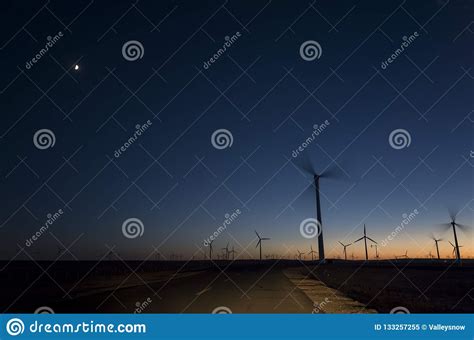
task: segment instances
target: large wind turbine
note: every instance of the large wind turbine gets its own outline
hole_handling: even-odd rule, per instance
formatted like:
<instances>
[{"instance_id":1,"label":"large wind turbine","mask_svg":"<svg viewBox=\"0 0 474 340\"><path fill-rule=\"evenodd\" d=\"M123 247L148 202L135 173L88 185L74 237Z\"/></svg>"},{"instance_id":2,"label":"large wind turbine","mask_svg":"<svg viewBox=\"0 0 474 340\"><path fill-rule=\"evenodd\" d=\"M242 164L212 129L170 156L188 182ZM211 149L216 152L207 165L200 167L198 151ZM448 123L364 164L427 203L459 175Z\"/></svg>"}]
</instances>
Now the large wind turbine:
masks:
<instances>
[{"instance_id":1,"label":"large wind turbine","mask_svg":"<svg viewBox=\"0 0 474 340\"><path fill-rule=\"evenodd\" d=\"M302 255L306 254L304 252L300 252L297 248L297 251L298 255L297 256L300 262L302 259L302 257L301 259Z\"/></svg>"},{"instance_id":2,"label":"large wind turbine","mask_svg":"<svg viewBox=\"0 0 474 340\"><path fill-rule=\"evenodd\" d=\"M450 228L452 227L454 237L456 257L458 261L461 261L460 247L458 241L456 229L456 227L462 230L468 230L469 226L464 225L456 222L456 217L457 213L451 212L450 213L451 222L442 224L442 226Z\"/></svg>"},{"instance_id":3,"label":"large wind turbine","mask_svg":"<svg viewBox=\"0 0 474 340\"><path fill-rule=\"evenodd\" d=\"M371 237L366 236L366 226L364 223L364 236L353 242L355 243L359 241L364 240L365 246L366 261L367 259L368 261L368 254L367 243L367 239L368 239L374 243L377 244L377 242L370 238Z\"/></svg>"},{"instance_id":4,"label":"large wind turbine","mask_svg":"<svg viewBox=\"0 0 474 340\"><path fill-rule=\"evenodd\" d=\"M339 171L337 171L335 167L328 168L321 173L317 173L310 159L304 166L301 166L302 169L313 176L316 198L316 205L317 221L319 225L320 230L318 232L318 248L319 260L325 260L324 246L322 224L321 210L320 201L320 179L323 178L333 179L337 179L341 177Z\"/></svg>"},{"instance_id":5,"label":"large wind turbine","mask_svg":"<svg viewBox=\"0 0 474 340\"><path fill-rule=\"evenodd\" d=\"M257 233L256 229L255 232L258 238L258 241L256 247L260 246L260 260L262 260L262 241L266 240L270 240L270 238L265 238L259 237L261 236Z\"/></svg>"}]
</instances>

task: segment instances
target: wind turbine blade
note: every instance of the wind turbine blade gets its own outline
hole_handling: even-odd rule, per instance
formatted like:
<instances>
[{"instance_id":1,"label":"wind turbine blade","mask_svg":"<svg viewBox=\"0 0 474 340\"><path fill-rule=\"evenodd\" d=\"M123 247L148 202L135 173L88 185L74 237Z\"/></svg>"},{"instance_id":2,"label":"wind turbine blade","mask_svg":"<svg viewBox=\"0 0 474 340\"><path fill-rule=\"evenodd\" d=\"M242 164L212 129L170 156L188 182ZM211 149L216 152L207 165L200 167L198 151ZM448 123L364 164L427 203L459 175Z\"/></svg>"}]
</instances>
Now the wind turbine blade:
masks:
<instances>
[{"instance_id":1,"label":"wind turbine blade","mask_svg":"<svg viewBox=\"0 0 474 340\"><path fill-rule=\"evenodd\" d=\"M346 176L342 170L337 166L333 164L334 165L331 165L327 168L320 174L320 178L331 179L335 179L335 180L344 178Z\"/></svg>"},{"instance_id":2,"label":"wind turbine blade","mask_svg":"<svg viewBox=\"0 0 474 340\"><path fill-rule=\"evenodd\" d=\"M458 213L458 209L454 209L453 207L449 207L448 210L449 215L451 219L451 221L455 221L456 217Z\"/></svg>"},{"instance_id":3,"label":"wind turbine blade","mask_svg":"<svg viewBox=\"0 0 474 340\"><path fill-rule=\"evenodd\" d=\"M368 239L376 244L378 243L369 237L366 238Z\"/></svg>"},{"instance_id":4,"label":"wind turbine blade","mask_svg":"<svg viewBox=\"0 0 474 340\"><path fill-rule=\"evenodd\" d=\"M345 246L342 242L338 241L339 243L340 244L344 247Z\"/></svg>"},{"instance_id":5,"label":"wind turbine blade","mask_svg":"<svg viewBox=\"0 0 474 340\"><path fill-rule=\"evenodd\" d=\"M255 231L255 232L258 238L261 239L260 235L258 234L256 230Z\"/></svg>"},{"instance_id":6,"label":"wind turbine blade","mask_svg":"<svg viewBox=\"0 0 474 340\"><path fill-rule=\"evenodd\" d=\"M262 240L270 240L270 238L262 238Z\"/></svg>"},{"instance_id":7,"label":"wind turbine blade","mask_svg":"<svg viewBox=\"0 0 474 340\"><path fill-rule=\"evenodd\" d=\"M457 223L455 225L461 229L462 230L466 232L466 231L470 231L471 230L471 226L466 225Z\"/></svg>"},{"instance_id":8,"label":"wind turbine blade","mask_svg":"<svg viewBox=\"0 0 474 340\"><path fill-rule=\"evenodd\" d=\"M359 241L364 239L364 237L362 237L357 240L352 243L355 243Z\"/></svg>"},{"instance_id":9,"label":"wind turbine blade","mask_svg":"<svg viewBox=\"0 0 474 340\"><path fill-rule=\"evenodd\" d=\"M259 241L257 243L256 248L260 245L261 241L261 239L259 239Z\"/></svg>"}]
</instances>

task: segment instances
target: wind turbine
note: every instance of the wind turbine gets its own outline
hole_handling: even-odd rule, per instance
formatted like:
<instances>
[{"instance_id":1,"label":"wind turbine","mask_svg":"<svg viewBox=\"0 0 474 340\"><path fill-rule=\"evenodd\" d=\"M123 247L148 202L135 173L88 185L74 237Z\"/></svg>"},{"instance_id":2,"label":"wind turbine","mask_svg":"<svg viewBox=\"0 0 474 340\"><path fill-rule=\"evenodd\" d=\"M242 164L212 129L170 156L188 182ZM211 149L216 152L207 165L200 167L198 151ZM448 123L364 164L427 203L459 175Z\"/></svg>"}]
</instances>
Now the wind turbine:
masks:
<instances>
[{"instance_id":1,"label":"wind turbine","mask_svg":"<svg viewBox=\"0 0 474 340\"><path fill-rule=\"evenodd\" d=\"M432 240L434 240L436 246L437 254L438 259L440 259L440 255L439 251L438 242L439 242L443 240L442 238L437 239L434 235L431 236Z\"/></svg>"},{"instance_id":2,"label":"wind turbine","mask_svg":"<svg viewBox=\"0 0 474 340\"><path fill-rule=\"evenodd\" d=\"M370 246L372 249L374 246L375 250L375 254L376 252L375 258L378 259L379 259L378 246L379 245L375 244Z\"/></svg>"},{"instance_id":3,"label":"wind turbine","mask_svg":"<svg viewBox=\"0 0 474 340\"><path fill-rule=\"evenodd\" d=\"M311 260L314 261L314 255L312 255L317 253L313 250L312 245L310 245L310 251L311 252L307 253L311 255Z\"/></svg>"},{"instance_id":4,"label":"wind turbine","mask_svg":"<svg viewBox=\"0 0 474 340\"><path fill-rule=\"evenodd\" d=\"M228 242L225 248L222 248L222 249L225 253L225 259L228 260L229 258L229 244Z\"/></svg>"},{"instance_id":5,"label":"wind turbine","mask_svg":"<svg viewBox=\"0 0 474 340\"><path fill-rule=\"evenodd\" d=\"M333 179L337 179L341 177L338 171L333 167L328 168L321 173L317 173L310 159L305 165L300 167L308 173L313 176L314 183L316 196L316 205L317 221L319 226L318 235L318 248L319 260L325 260L324 246L322 226L321 210L320 201L320 179L323 178Z\"/></svg>"},{"instance_id":6,"label":"wind turbine","mask_svg":"<svg viewBox=\"0 0 474 340\"><path fill-rule=\"evenodd\" d=\"M458 260L460 259L458 258L457 257L457 251L456 253L457 248L460 248L464 246L456 246L449 241L450 244L453 248L453 253L452 251L453 258L455 255Z\"/></svg>"},{"instance_id":7,"label":"wind turbine","mask_svg":"<svg viewBox=\"0 0 474 340\"><path fill-rule=\"evenodd\" d=\"M257 233L256 229L255 232L258 238L258 242L257 243L256 248L260 246L260 260L262 260L262 241L266 240L270 240L270 238L265 238L259 237L261 236Z\"/></svg>"},{"instance_id":8,"label":"wind turbine","mask_svg":"<svg viewBox=\"0 0 474 340\"><path fill-rule=\"evenodd\" d=\"M351 245L352 245L352 243L346 244L346 245L339 241L338 240L339 244L341 244L343 247L343 252L345 260L347 261L347 253L346 248Z\"/></svg>"},{"instance_id":9,"label":"wind turbine","mask_svg":"<svg viewBox=\"0 0 474 340\"><path fill-rule=\"evenodd\" d=\"M302 260L301 257L301 256L305 254L304 252L300 252L297 248L298 255L297 256L300 262Z\"/></svg>"},{"instance_id":10,"label":"wind turbine","mask_svg":"<svg viewBox=\"0 0 474 340\"><path fill-rule=\"evenodd\" d=\"M213 247L212 243L213 245L214 240L212 240L209 244L209 258L212 262L212 257Z\"/></svg>"},{"instance_id":11,"label":"wind turbine","mask_svg":"<svg viewBox=\"0 0 474 340\"><path fill-rule=\"evenodd\" d=\"M355 243L359 241L364 240L365 246L366 261L367 260L368 260L367 240L368 239L374 243L377 244L377 242L367 236L366 235L366 226L364 223L364 236L353 242Z\"/></svg>"},{"instance_id":12,"label":"wind turbine","mask_svg":"<svg viewBox=\"0 0 474 340\"><path fill-rule=\"evenodd\" d=\"M407 249L404 255L396 256L394 257L397 259L404 258L408 258L407 253Z\"/></svg>"},{"instance_id":13,"label":"wind turbine","mask_svg":"<svg viewBox=\"0 0 474 340\"><path fill-rule=\"evenodd\" d=\"M235 258L235 253L234 246L232 246L232 250L229 251L229 254L232 254L232 260L236 259Z\"/></svg>"},{"instance_id":14,"label":"wind turbine","mask_svg":"<svg viewBox=\"0 0 474 340\"><path fill-rule=\"evenodd\" d=\"M451 211L450 214L451 222L442 224L442 226L450 228L452 227L453 232L454 236L455 246L456 257L458 261L461 261L461 256L459 248L460 248L457 237L456 226L460 229L465 231L468 230L469 226L457 223L456 220L456 216L457 214Z\"/></svg>"}]
</instances>

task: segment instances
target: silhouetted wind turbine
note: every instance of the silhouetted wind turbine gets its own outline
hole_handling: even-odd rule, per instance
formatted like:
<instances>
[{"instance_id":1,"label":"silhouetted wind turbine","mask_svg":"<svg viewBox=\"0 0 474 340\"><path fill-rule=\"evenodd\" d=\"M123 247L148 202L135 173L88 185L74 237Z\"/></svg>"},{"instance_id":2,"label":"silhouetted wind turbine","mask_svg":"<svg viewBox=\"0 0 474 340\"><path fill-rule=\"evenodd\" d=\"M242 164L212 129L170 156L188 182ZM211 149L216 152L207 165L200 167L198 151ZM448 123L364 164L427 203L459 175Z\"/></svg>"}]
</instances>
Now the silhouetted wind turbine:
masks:
<instances>
[{"instance_id":1,"label":"silhouetted wind turbine","mask_svg":"<svg viewBox=\"0 0 474 340\"><path fill-rule=\"evenodd\" d=\"M457 251L456 253L457 248L460 248L464 246L458 246L458 247L449 241L450 245L453 247L453 251L452 253L453 257L455 256L459 261L459 258L457 258Z\"/></svg>"},{"instance_id":2,"label":"silhouetted wind turbine","mask_svg":"<svg viewBox=\"0 0 474 340\"><path fill-rule=\"evenodd\" d=\"M322 226L322 222L320 200L320 179L323 178L333 179L337 179L341 177L339 171L334 167L327 168L326 170L321 173L317 173L314 166L309 159L306 165L300 167L313 176L315 189L316 193L316 205L317 219L319 226L320 230L318 232L318 248L319 260L325 260L324 246Z\"/></svg>"},{"instance_id":3,"label":"silhouetted wind turbine","mask_svg":"<svg viewBox=\"0 0 474 340\"><path fill-rule=\"evenodd\" d=\"M301 261L301 256L305 254L304 252L300 252L297 248L298 255L297 256L300 261Z\"/></svg>"},{"instance_id":4,"label":"silhouetted wind turbine","mask_svg":"<svg viewBox=\"0 0 474 340\"><path fill-rule=\"evenodd\" d=\"M236 259L235 258L235 253L234 246L232 246L232 250L229 251L229 254L232 254L232 260Z\"/></svg>"},{"instance_id":5,"label":"silhouetted wind turbine","mask_svg":"<svg viewBox=\"0 0 474 340\"><path fill-rule=\"evenodd\" d=\"M307 253L311 255L311 260L314 261L314 255L312 255L316 253L313 249L311 244L310 246L310 251L311 252Z\"/></svg>"},{"instance_id":6,"label":"silhouetted wind turbine","mask_svg":"<svg viewBox=\"0 0 474 340\"><path fill-rule=\"evenodd\" d=\"M212 245L214 241L213 239L209 244L209 259L212 260L213 245Z\"/></svg>"},{"instance_id":7,"label":"silhouetted wind turbine","mask_svg":"<svg viewBox=\"0 0 474 340\"><path fill-rule=\"evenodd\" d=\"M258 238L258 242L257 243L256 248L260 246L260 260L262 260L262 241L266 240L270 240L270 238L265 238L259 237L261 236L257 233L256 229L255 232Z\"/></svg>"},{"instance_id":8,"label":"silhouetted wind turbine","mask_svg":"<svg viewBox=\"0 0 474 340\"><path fill-rule=\"evenodd\" d=\"M364 240L365 246L366 261L367 260L368 260L367 240L368 239L374 243L377 244L377 242L367 236L366 235L366 226L364 223L364 236L353 242L355 243L359 241Z\"/></svg>"},{"instance_id":9,"label":"silhouetted wind turbine","mask_svg":"<svg viewBox=\"0 0 474 340\"><path fill-rule=\"evenodd\" d=\"M347 261L347 253L346 248L351 245L352 245L352 243L346 244L346 245L339 241L338 240L339 244L341 244L343 247L343 252L345 260Z\"/></svg>"},{"instance_id":10,"label":"silhouetted wind turbine","mask_svg":"<svg viewBox=\"0 0 474 340\"><path fill-rule=\"evenodd\" d=\"M229 256L229 244L228 242L225 248L222 248L222 249L225 253L225 259L228 260Z\"/></svg>"},{"instance_id":11,"label":"silhouetted wind turbine","mask_svg":"<svg viewBox=\"0 0 474 340\"><path fill-rule=\"evenodd\" d=\"M376 252L375 258L377 259L379 258L378 249L378 245L376 244L372 245L371 246L372 249L374 246L375 250L375 254Z\"/></svg>"},{"instance_id":12,"label":"silhouetted wind turbine","mask_svg":"<svg viewBox=\"0 0 474 340\"><path fill-rule=\"evenodd\" d=\"M456 216L457 214L450 210L450 214L451 222L442 224L442 226L450 228L451 226L453 231L454 236L455 246L456 257L458 261L461 261L461 256L459 248L460 248L457 237L456 227L464 231L468 230L469 226L457 223L456 220Z\"/></svg>"},{"instance_id":13,"label":"silhouetted wind turbine","mask_svg":"<svg viewBox=\"0 0 474 340\"><path fill-rule=\"evenodd\" d=\"M396 256L394 257L397 259L404 258L408 258L407 253L407 249L404 255Z\"/></svg>"},{"instance_id":14,"label":"silhouetted wind turbine","mask_svg":"<svg viewBox=\"0 0 474 340\"><path fill-rule=\"evenodd\" d=\"M439 242L443 240L442 238L437 239L434 235L431 236L432 240L434 240L436 246L437 254L438 259L440 259L440 255L439 251L438 242Z\"/></svg>"}]
</instances>

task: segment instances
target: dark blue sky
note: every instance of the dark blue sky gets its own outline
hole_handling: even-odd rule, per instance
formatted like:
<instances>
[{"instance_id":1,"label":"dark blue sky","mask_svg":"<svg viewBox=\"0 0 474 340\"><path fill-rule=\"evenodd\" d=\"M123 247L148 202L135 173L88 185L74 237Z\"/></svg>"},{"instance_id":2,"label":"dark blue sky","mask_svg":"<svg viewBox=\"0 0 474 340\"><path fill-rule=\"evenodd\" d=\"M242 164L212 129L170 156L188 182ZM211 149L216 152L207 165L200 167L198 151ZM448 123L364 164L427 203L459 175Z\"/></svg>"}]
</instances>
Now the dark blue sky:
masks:
<instances>
[{"instance_id":1,"label":"dark blue sky","mask_svg":"<svg viewBox=\"0 0 474 340\"><path fill-rule=\"evenodd\" d=\"M264 1L236 2L153 1L100 3L82 2L19 3L2 1L0 52L2 124L0 134L2 204L0 211L1 259L10 259L45 222L47 213L65 210L59 220L26 251L36 258L54 258L60 241L66 246L81 236L70 250L79 259L98 258L112 245L125 258L145 258L157 247L166 256L175 251L190 257L225 219L224 215L239 209L243 212L216 241L218 249L230 241L240 250L255 239L254 229L273 239L264 244L264 252L293 256L295 247L308 248L317 241L300 236L300 222L315 215L313 189L303 190L311 181L294 165L308 158L321 170L336 163L346 174L341 181L321 181L325 243L328 256L341 255L337 240L350 242L361 236L364 222L372 238L381 241L403 221L402 213L420 212L380 253L386 257L410 249L411 256L425 256L434 249L429 237L436 223L448 222L447 207L460 210L459 221L472 226L473 177L470 153L473 148L472 111L472 25L473 5L466 1L322 1L317 3ZM144 223L144 236L128 240L122 233L122 222L134 216ZM316 40L323 50L319 59L305 62L298 53L302 42ZM42 128L53 131L56 141L53 147L41 151L33 144L34 133ZM233 146L219 151L211 143L211 136L216 129L228 129L233 137ZM399 150L390 147L389 136L394 129L406 129L412 138L409 146ZM129 40L139 40L145 52L140 60L126 61L121 48ZM326 119L331 124L294 160L291 152L311 136L314 124L322 124ZM134 133L136 124L153 123L118 159L113 155ZM206 70L203 66L236 31L241 35L222 56ZM26 65L59 30L64 34L37 63L28 69ZM414 31L419 35L385 70L381 66ZM464 252L472 256L472 233L459 236ZM361 244L348 251L362 256ZM253 244L244 257L257 254ZM451 250L447 242L442 248L446 256ZM451 241L451 232L443 235Z\"/></svg>"}]
</instances>

